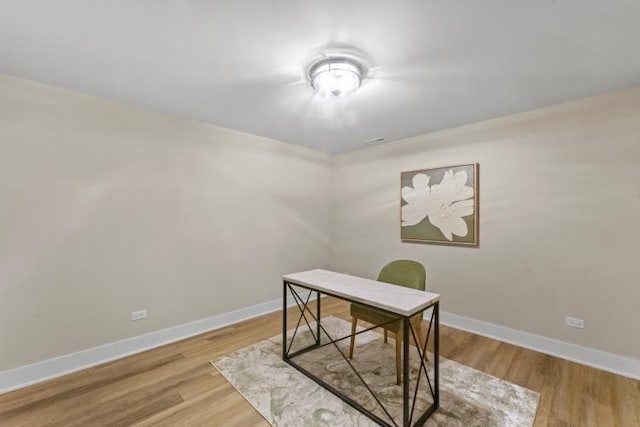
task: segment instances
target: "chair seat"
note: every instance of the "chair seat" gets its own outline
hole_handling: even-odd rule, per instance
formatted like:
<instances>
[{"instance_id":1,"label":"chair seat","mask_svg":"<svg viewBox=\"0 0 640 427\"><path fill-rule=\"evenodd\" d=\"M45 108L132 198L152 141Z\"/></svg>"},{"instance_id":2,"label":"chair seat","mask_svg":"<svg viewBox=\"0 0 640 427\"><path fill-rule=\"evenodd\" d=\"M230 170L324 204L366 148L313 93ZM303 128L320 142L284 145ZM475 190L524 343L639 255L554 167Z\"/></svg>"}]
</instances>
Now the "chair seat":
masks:
<instances>
[{"instance_id":1,"label":"chair seat","mask_svg":"<svg viewBox=\"0 0 640 427\"><path fill-rule=\"evenodd\" d=\"M401 330L402 324L399 317L375 308L352 302L350 312L351 316L365 321L374 325L378 325L389 322L393 322L383 326L381 326L385 329L396 333ZM422 319L422 313L421 313L411 318L411 323L415 325L420 323ZM392 321L398 319L398 321L394 322Z\"/></svg>"}]
</instances>

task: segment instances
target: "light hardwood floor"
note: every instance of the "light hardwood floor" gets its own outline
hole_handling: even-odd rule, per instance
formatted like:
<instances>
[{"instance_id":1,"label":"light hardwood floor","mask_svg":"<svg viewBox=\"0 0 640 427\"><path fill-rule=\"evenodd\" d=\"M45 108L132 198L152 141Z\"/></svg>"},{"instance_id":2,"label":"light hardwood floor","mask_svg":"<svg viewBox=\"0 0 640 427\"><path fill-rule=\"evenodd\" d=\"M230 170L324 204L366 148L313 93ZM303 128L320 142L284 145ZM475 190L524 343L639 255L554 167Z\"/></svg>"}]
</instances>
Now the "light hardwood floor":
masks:
<instances>
[{"instance_id":1,"label":"light hardwood floor","mask_svg":"<svg viewBox=\"0 0 640 427\"><path fill-rule=\"evenodd\" d=\"M269 426L208 362L212 359L280 333L281 329L281 313L277 312L176 343L0 396L0 426L214 426ZM541 396L535 426L640 426L640 382L462 331L441 326L441 355L485 372L539 392ZM323 299L323 315L333 315L348 319L348 304L332 299Z\"/></svg>"}]
</instances>

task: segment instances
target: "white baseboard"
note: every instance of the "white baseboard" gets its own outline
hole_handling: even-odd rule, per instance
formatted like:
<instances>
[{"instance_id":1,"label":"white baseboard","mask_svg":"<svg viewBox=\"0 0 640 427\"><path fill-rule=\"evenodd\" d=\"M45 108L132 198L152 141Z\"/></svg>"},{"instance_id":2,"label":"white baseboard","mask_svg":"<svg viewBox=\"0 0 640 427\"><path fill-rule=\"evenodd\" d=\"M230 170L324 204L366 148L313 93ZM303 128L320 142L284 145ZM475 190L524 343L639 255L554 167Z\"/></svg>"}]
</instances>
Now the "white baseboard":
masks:
<instances>
[{"instance_id":1,"label":"white baseboard","mask_svg":"<svg viewBox=\"0 0 640 427\"><path fill-rule=\"evenodd\" d=\"M577 345L546 337L509 328L449 313L441 312L441 319L442 324L473 333L495 339L574 362L635 379L640 381L640 360L617 355L590 348Z\"/></svg>"},{"instance_id":2,"label":"white baseboard","mask_svg":"<svg viewBox=\"0 0 640 427\"><path fill-rule=\"evenodd\" d=\"M38 383L161 346L281 309L283 300L277 299L245 308L115 342L69 354L5 371L0 372L0 394ZM635 379L640 380L640 360L625 357L513 329L448 313L441 312L441 322L446 325L579 363Z\"/></svg>"},{"instance_id":3,"label":"white baseboard","mask_svg":"<svg viewBox=\"0 0 640 427\"><path fill-rule=\"evenodd\" d=\"M278 299L217 315L207 318L107 344L8 370L0 372L0 394L38 383L151 349L187 338L255 317L282 309L282 299ZM296 305L293 300L288 306ZM315 293L310 299L315 299Z\"/></svg>"}]
</instances>

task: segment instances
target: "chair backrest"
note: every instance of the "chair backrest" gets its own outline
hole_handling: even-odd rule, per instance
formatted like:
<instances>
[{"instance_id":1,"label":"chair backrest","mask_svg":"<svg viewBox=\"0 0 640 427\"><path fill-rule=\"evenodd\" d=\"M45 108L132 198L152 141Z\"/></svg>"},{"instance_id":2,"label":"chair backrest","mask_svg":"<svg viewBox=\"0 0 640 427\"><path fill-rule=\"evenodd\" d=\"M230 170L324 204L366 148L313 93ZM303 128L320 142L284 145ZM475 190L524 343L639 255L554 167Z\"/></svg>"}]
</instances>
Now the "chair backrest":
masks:
<instances>
[{"instance_id":1,"label":"chair backrest","mask_svg":"<svg viewBox=\"0 0 640 427\"><path fill-rule=\"evenodd\" d=\"M382 268L378 276L378 281L389 283L410 288L421 290L425 290L426 284L426 271L422 264L411 260L396 260L389 263Z\"/></svg>"}]
</instances>

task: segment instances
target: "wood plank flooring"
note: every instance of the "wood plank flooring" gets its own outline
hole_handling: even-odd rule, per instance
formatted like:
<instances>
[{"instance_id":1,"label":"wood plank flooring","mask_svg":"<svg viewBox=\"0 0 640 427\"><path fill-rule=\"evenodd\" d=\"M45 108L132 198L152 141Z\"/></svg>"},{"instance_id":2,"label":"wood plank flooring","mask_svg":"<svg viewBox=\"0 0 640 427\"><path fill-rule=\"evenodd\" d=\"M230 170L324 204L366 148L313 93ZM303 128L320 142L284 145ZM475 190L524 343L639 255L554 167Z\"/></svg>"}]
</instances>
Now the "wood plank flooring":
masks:
<instances>
[{"instance_id":1,"label":"wood plank flooring","mask_svg":"<svg viewBox=\"0 0 640 427\"><path fill-rule=\"evenodd\" d=\"M281 313L277 312L215 331L0 396L0 426L269 426L261 417L208 362L212 359L280 333L282 325ZM614 426L631 427L640 426L640 382L441 325L441 355L541 393L541 398L535 426ZM332 315L348 319L348 304L327 297L322 304L323 316Z\"/></svg>"}]
</instances>

